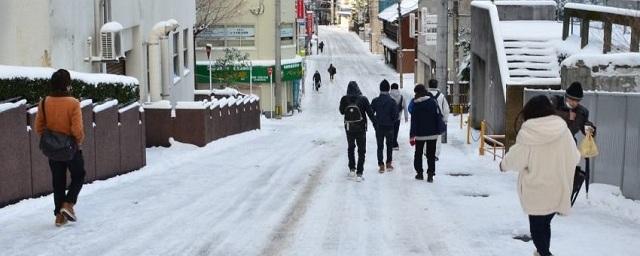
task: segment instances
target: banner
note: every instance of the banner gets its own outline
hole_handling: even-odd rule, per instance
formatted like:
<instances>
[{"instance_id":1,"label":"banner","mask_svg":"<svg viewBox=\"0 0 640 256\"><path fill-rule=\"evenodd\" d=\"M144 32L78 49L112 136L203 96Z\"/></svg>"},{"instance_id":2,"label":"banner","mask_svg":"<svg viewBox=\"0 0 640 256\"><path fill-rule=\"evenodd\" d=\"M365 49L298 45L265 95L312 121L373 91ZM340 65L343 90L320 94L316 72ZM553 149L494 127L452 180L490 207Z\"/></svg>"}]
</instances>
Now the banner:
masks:
<instances>
[{"instance_id":1,"label":"banner","mask_svg":"<svg viewBox=\"0 0 640 256\"><path fill-rule=\"evenodd\" d=\"M253 66L252 71L250 72L251 67L248 65L246 66L233 66L223 70L212 70L212 79L215 84L223 81L225 76L230 77L233 82L238 83L249 83L249 79L250 73L252 73L253 83L269 83L269 78L268 69L274 66ZM303 77L302 63L300 62L281 65L282 69L282 81L292 81L302 79ZM208 65L198 64L196 67L196 83L209 83L209 76Z\"/></svg>"},{"instance_id":2,"label":"banner","mask_svg":"<svg viewBox=\"0 0 640 256\"><path fill-rule=\"evenodd\" d=\"M300 19L304 19L305 17L305 10L304 1L302 0L297 0L297 18Z\"/></svg>"}]
</instances>

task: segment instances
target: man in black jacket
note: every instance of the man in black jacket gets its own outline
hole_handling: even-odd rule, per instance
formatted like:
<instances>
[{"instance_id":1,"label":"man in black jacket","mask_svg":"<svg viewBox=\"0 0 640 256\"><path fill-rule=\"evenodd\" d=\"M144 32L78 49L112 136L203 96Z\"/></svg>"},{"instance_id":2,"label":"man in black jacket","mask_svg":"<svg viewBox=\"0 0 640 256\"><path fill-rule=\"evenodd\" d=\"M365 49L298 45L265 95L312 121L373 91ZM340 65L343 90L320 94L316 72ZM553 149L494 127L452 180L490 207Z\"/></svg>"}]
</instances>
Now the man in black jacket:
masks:
<instances>
[{"instance_id":1,"label":"man in black jacket","mask_svg":"<svg viewBox=\"0 0 640 256\"><path fill-rule=\"evenodd\" d=\"M321 85L321 77L320 73L316 70L313 76L314 85L314 89L317 91L318 91Z\"/></svg>"},{"instance_id":2,"label":"man in black jacket","mask_svg":"<svg viewBox=\"0 0 640 256\"><path fill-rule=\"evenodd\" d=\"M353 177L357 175L356 181L362 181L362 177L364 166L366 147L367 115L369 117L374 125L375 127L376 121L369 102L367 98L363 96L355 80L348 83L347 94L341 98L339 109L340 113L344 115L345 123L345 128L348 145L348 157L349 161L348 165L350 170L349 176ZM358 149L358 156L357 167L354 153L356 145Z\"/></svg>"},{"instance_id":3,"label":"man in black jacket","mask_svg":"<svg viewBox=\"0 0 640 256\"><path fill-rule=\"evenodd\" d=\"M378 165L379 167L379 173L384 173L386 168L387 171L393 171L392 160L392 152L394 145L394 125L398 118L398 109L397 104L393 98L392 99L389 93L390 89L390 83L385 79L380 84L380 95L376 98L372 100L371 106L376 120L376 124L375 128L376 132ZM385 144L386 139L386 151L387 155L386 166L383 157L383 151Z\"/></svg>"}]
</instances>

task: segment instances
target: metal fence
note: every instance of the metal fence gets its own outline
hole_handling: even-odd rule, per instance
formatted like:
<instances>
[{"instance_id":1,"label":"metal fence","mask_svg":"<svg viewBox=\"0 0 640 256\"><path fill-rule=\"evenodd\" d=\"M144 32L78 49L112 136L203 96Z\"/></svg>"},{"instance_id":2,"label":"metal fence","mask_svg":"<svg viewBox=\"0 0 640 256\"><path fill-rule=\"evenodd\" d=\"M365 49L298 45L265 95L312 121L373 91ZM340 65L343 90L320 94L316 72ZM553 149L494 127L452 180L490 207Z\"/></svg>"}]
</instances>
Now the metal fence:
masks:
<instances>
[{"instance_id":1,"label":"metal fence","mask_svg":"<svg viewBox=\"0 0 640 256\"><path fill-rule=\"evenodd\" d=\"M589 119L597 126L597 133L596 140L600 153L596 158L592 159L591 182L614 185L620 187L624 196L636 200L640 200L640 111L640 93L594 92L586 92L581 104L590 111ZM563 95L565 91L539 90L533 90L525 89L524 94L524 102L537 95ZM582 134L578 134L578 142L582 141Z\"/></svg>"}]
</instances>

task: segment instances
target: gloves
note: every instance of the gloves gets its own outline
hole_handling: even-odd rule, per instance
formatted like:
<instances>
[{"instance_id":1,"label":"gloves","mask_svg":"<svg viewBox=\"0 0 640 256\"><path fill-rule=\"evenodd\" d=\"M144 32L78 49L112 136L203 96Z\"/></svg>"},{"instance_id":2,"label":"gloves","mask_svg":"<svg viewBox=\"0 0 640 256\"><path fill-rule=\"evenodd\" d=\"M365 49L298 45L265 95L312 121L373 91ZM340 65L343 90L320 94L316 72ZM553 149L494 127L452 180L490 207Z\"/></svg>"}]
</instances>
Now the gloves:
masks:
<instances>
[{"instance_id":1,"label":"gloves","mask_svg":"<svg viewBox=\"0 0 640 256\"><path fill-rule=\"evenodd\" d=\"M416 141L415 137L411 137L409 142L411 146L415 146L416 142Z\"/></svg>"},{"instance_id":2,"label":"gloves","mask_svg":"<svg viewBox=\"0 0 640 256\"><path fill-rule=\"evenodd\" d=\"M595 125L591 122L586 120L584 130L585 134L591 132L592 136L596 137L596 129Z\"/></svg>"}]
</instances>

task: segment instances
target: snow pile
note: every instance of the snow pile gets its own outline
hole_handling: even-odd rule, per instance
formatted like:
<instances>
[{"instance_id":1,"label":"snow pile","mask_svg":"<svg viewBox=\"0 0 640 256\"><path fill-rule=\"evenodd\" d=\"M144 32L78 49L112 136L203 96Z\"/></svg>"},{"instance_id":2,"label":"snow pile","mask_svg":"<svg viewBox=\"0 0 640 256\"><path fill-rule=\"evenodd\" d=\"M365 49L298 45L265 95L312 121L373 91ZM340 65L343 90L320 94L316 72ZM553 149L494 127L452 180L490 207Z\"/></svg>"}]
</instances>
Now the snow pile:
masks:
<instances>
[{"instance_id":1,"label":"snow pile","mask_svg":"<svg viewBox=\"0 0 640 256\"><path fill-rule=\"evenodd\" d=\"M592 54L584 53L586 54L578 53L580 54L575 54L569 57L562 62L562 66L577 67L578 62L582 61L584 65L590 68L596 66L606 66L610 65L621 66L628 66L635 67L640 66L640 53L623 53L601 54Z\"/></svg>"},{"instance_id":2,"label":"snow pile","mask_svg":"<svg viewBox=\"0 0 640 256\"><path fill-rule=\"evenodd\" d=\"M471 5L475 7L484 9L488 11L491 19L491 26L493 30L494 43L496 47L497 56L501 77L501 85L503 89L503 96L506 101L506 85L509 81L507 63L504 43L500 29L500 23L497 8L495 5L488 1L472 1Z\"/></svg>"},{"instance_id":3,"label":"snow pile","mask_svg":"<svg viewBox=\"0 0 640 256\"><path fill-rule=\"evenodd\" d=\"M514 1L510 0L506 0L504 1L495 1L494 3L497 5L518 6L522 5L523 6L557 6L557 3L554 1L545 1L543 0L539 1L531 0L533 1L525 0L519 0Z\"/></svg>"},{"instance_id":4,"label":"snow pile","mask_svg":"<svg viewBox=\"0 0 640 256\"><path fill-rule=\"evenodd\" d=\"M400 46L394 41L385 36L382 36L380 42L386 47L392 50L395 50L399 48Z\"/></svg>"},{"instance_id":5,"label":"snow pile","mask_svg":"<svg viewBox=\"0 0 640 256\"><path fill-rule=\"evenodd\" d=\"M37 113L38 111L38 106L34 106L36 107L33 107L28 110L28 114L32 115Z\"/></svg>"},{"instance_id":6,"label":"snow pile","mask_svg":"<svg viewBox=\"0 0 640 256\"><path fill-rule=\"evenodd\" d=\"M80 107L83 108L92 104L93 104L93 100L91 99L84 99L86 100L82 100L80 103Z\"/></svg>"},{"instance_id":7,"label":"snow pile","mask_svg":"<svg viewBox=\"0 0 640 256\"><path fill-rule=\"evenodd\" d=\"M521 40L542 41L554 39L561 39L562 35L562 26L563 26L562 22L552 21L525 20L527 21L500 21L500 31L502 34L504 40Z\"/></svg>"},{"instance_id":8,"label":"snow pile","mask_svg":"<svg viewBox=\"0 0 640 256\"><path fill-rule=\"evenodd\" d=\"M2 112L16 108L17 108L27 103L28 102L24 99L14 103L6 103L0 104L0 112Z\"/></svg>"},{"instance_id":9,"label":"snow pile","mask_svg":"<svg viewBox=\"0 0 640 256\"><path fill-rule=\"evenodd\" d=\"M120 23L116 22L107 22L109 23L105 23L101 28L101 33L113 33L122 31L124 28Z\"/></svg>"},{"instance_id":10,"label":"snow pile","mask_svg":"<svg viewBox=\"0 0 640 256\"><path fill-rule=\"evenodd\" d=\"M220 107L220 100L216 99L217 98L212 98L210 106L211 109L214 109Z\"/></svg>"},{"instance_id":11,"label":"snow pile","mask_svg":"<svg viewBox=\"0 0 640 256\"><path fill-rule=\"evenodd\" d=\"M46 80L50 79L52 74L57 70L52 68L36 67L10 66L0 65L0 79L7 79L26 78L35 80L40 79ZM121 83L125 85L139 85L139 81L135 78L126 76L106 74L88 73L82 73L73 71L69 71L72 79L78 80L93 85L115 83Z\"/></svg>"},{"instance_id":12,"label":"snow pile","mask_svg":"<svg viewBox=\"0 0 640 256\"><path fill-rule=\"evenodd\" d=\"M98 113L103 111L109 108L114 107L118 105L118 100L111 100L99 105L96 105L93 110L94 113Z\"/></svg>"},{"instance_id":13,"label":"snow pile","mask_svg":"<svg viewBox=\"0 0 640 256\"><path fill-rule=\"evenodd\" d=\"M176 109L207 109L211 104L210 102L204 101L179 101L178 103L177 101Z\"/></svg>"},{"instance_id":14,"label":"snow pile","mask_svg":"<svg viewBox=\"0 0 640 256\"><path fill-rule=\"evenodd\" d=\"M379 13L378 18L389 22L394 22L397 20L398 16L398 5L397 3L390 6L381 12ZM403 17L408 14L418 9L418 5L419 1L417 0L405 0L401 2L401 14Z\"/></svg>"},{"instance_id":15,"label":"snow pile","mask_svg":"<svg viewBox=\"0 0 640 256\"><path fill-rule=\"evenodd\" d=\"M212 91L208 90L194 90L194 94L197 95L211 95Z\"/></svg>"},{"instance_id":16,"label":"snow pile","mask_svg":"<svg viewBox=\"0 0 640 256\"><path fill-rule=\"evenodd\" d=\"M271 67L275 66L275 60L249 60L242 64L246 65L248 67L254 66L265 67ZM297 63L301 63L305 60L300 56L296 55L294 58L288 59L282 59L281 61L281 65L284 65ZM196 65L203 66L207 66L209 65L209 61L196 61ZM239 65L241 64L240 62L236 62L230 64ZM215 64L214 60L211 65Z\"/></svg>"},{"instance_id":17,"label":"snow pile","mask_svg":"<svg viewBox=\"0 0 640 256\"><path fill-rule=\"evenodd\" d=\"M238 94L239 94L238 90L231 88L227 88L229 87L222 89L213 89L211 92L216 95L225 96L234 96Z\"/></svg>"},{"instance_id":18,"label":"snow pile","mask_svg":"<svg viewBox=\"0 0 640 256\"><path fill-rule=\"evenodd\" d=\"M166 100L160 100L162 101L150 102L144 103L143 107L146 109L172 109L172 106L170 101Z\"/></svg>"},{"instance_id":19,"label":"snow pile","mask_svg":"<svg viewBox=\"0 0 640 256\"><path fill-rule=\"evenodd\" d=\"M218 102L218 106L221 108L222 108L226 107L229 101L228 98L224 98L220 99L216 102Z\"/></svg>"},{"instance_id":20,"label":"snow pile","mask_svg":"<svg viewBox=\"0 0 640 256\"><path fill-rule=\"evenodd\" d=\"M630 9L620 8L605 6L594 5L575 3L568 3L564 5L564 8L574 9L578 10L596 12L603 13L614 14L633 17L640 18L640 11Z\"/></svg>"}]
</instances>

